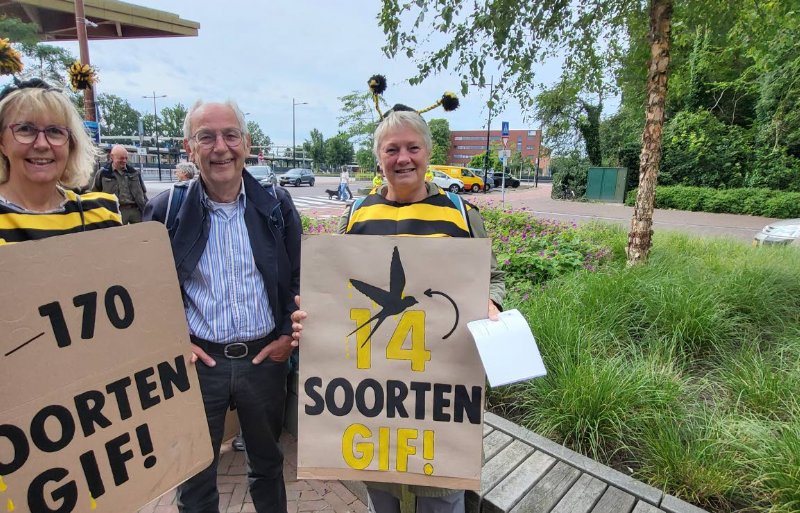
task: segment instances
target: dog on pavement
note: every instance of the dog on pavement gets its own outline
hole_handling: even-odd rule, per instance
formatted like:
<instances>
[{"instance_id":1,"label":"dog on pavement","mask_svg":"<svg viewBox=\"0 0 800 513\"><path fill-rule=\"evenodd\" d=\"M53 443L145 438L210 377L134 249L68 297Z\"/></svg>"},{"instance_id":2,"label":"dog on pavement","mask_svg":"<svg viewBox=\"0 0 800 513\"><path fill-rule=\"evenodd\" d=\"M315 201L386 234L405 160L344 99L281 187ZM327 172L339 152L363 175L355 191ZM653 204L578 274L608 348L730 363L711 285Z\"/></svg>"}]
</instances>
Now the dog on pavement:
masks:
<instances>
[{"instance_id":1,"label":"dog on pavement","mask_svg":"<svg viewBox=\"0 0 800 513\"><path fill-rule=\"evenodd\" d=\"M325 191L328 195L329 196L329 200L334 198L338 200L339 198L339 194L338 190L325 189Z\"/></svg>"}]
</instances>

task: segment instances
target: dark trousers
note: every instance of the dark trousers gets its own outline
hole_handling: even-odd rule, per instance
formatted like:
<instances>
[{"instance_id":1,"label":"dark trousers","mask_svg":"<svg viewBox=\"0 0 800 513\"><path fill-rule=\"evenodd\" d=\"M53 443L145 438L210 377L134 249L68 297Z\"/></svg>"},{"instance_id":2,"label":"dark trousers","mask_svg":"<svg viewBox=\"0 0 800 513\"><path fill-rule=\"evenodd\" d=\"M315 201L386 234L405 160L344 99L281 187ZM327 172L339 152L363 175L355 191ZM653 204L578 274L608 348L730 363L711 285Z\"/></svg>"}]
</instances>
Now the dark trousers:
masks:
<instances>
[{"instance_id":1,"label":"dark trousers","mask_svg":"<svg viewBox=\"0 0 800 513\"><path fill-rule=\"evenodd\" d=\"M217 469L226 413L231 404L235 403L246 448L250 493L257 513L286 513L287 509L285 486L283 476L283 457L278 441L282 429L289 364L274 362L268 359L258 365L253 365L251 355L241 359L229 359L218 356L213 357L218 364L214 367L208 367L198 360L196 364L213 448L214 460L210 466L178 487L177 494L179 511L183 513L219 513L219 496L217 488Z\"/></svg>"},{"instance_id":2,"label":"dark trousers","mask_svg":"<svg viewBox=\"0 0 800 513\"><path fill-rule=\"evenodd\" d=\"M139 223L142 222L142 212L137 205L121 205L120 210L122 219L122 223L126 225L129 224Z\"/></svg>"}]
</instances>

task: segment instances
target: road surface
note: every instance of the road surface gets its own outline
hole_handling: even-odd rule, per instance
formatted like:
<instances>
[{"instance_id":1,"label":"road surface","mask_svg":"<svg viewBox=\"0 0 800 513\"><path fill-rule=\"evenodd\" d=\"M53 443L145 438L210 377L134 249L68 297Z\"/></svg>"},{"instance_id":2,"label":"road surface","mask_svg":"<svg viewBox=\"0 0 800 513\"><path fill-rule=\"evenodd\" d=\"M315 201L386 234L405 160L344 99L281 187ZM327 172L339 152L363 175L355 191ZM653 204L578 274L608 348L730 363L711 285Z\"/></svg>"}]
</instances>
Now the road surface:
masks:
<instances>
[{"instance_id":1,"label":"road surface","mask_svg":"<svg viewBox=\"0 0 800 513\"><path fill-rule=\"evenodd\" d=\"M540 183L538 189L526 184L517 189L507 189L505 196L505 205L514 208L524 208L537 217L581 224L590 221L605 221L629 226L634 209L620 204L554 200L550 198L551 183ZM688 232L702 235L727 236L750 241L759 230L775 219L764 217L657 209L654 213L654 230L664 229ZM317 176L315 186L286 187L299 211L307 215L322 216L339 216L343 211L346 203L330 198L324 190L338 188L339 177ZM500 205L502 196L500 190L493 190L489 193L464 194L465 199L479 206L489 204ZM149 198L169 188L172 184L165 182L146 182ZM350 188L355 195L360 187L369 187L369 183L351 183Z\"/></svg>"}]
</instances>

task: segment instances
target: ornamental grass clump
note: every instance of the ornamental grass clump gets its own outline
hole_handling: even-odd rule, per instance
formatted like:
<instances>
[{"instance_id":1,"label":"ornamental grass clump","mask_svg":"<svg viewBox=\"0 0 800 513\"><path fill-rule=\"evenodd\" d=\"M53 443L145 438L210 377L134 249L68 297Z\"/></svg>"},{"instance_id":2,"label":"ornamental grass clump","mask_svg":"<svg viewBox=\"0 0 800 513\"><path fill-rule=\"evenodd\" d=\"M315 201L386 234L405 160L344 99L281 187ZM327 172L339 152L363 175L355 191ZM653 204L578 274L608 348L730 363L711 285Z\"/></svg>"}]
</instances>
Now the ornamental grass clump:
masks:
<instances>
[{"instance_id":1,"label":"ornamental grass clump","mask_svg":"<svg viewBox=\"0 0 800 513\"><path fill-rule=\"evenodd\" d=\"M547 377L487 391L488 407L530 429L712 512L745 511L800 512L800 250L787 247L753 247L741 241L656 232L648 264L627 268L624 257L625 231L595 225L578 229L575 234L583 241L610 250L595 273L580 269L554 277L517 305L531 326L548 372Z\"/></svg>"}]
</instances>

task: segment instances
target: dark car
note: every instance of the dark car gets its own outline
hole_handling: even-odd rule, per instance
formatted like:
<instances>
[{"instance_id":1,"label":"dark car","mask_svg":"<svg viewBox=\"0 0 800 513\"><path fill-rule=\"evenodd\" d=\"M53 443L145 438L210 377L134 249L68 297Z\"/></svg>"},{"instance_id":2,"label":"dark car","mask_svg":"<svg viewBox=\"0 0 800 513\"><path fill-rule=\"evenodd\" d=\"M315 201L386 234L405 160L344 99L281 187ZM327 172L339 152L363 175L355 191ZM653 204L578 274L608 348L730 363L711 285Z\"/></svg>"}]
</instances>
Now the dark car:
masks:
<instances>
[{"instance_id":1,"label":"dark car","mask_svg":"<svg viewBox=\"0 0 800 513\"><path fill-rule=\"evenodd\" d=\"M278 177L279 183L282 187L289 184L296 186L306 183L313 187L315 182L315 177L312 170L301 168L293 168Z\"/></svg>"},{"instance_id":2,"label":"dark car","mask_svg":"<svg viewBox=\"0 0 800 513\"><path fill-rule=\"evenodd\" d=\"M271 167L267 165L260 165L256 166L248 166L247 171L255 178L260 182L262 186L277 185L277 179Z\"/></svg>"},{"instance_id":3,"label":"dark car","mask_svg":"<svg viewBox=\"0 0 800 513\"><path fill-rule=\"evenodd\" d=\"M503 182L503 178L505 175L505 186L507 187L516 188L520 186L520 181L507 173L494 173L493 177L494 183L494 188L500 188Z\"/></svg>"}]
</instances>

